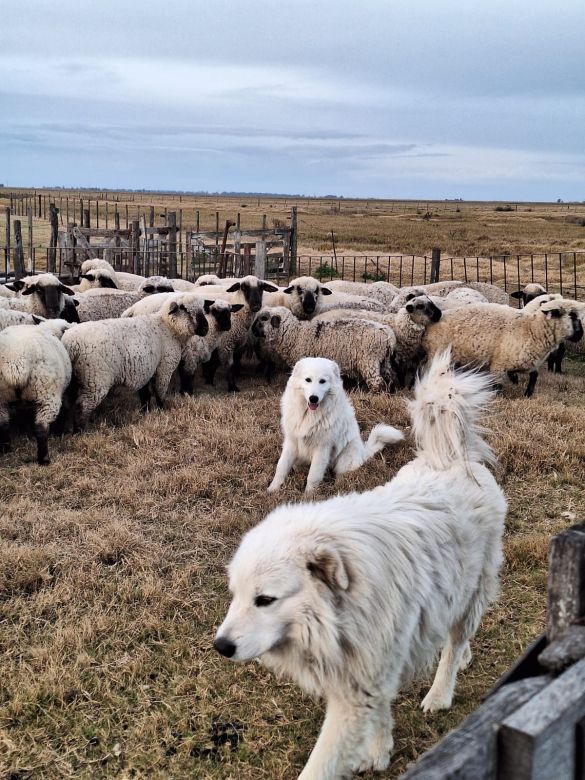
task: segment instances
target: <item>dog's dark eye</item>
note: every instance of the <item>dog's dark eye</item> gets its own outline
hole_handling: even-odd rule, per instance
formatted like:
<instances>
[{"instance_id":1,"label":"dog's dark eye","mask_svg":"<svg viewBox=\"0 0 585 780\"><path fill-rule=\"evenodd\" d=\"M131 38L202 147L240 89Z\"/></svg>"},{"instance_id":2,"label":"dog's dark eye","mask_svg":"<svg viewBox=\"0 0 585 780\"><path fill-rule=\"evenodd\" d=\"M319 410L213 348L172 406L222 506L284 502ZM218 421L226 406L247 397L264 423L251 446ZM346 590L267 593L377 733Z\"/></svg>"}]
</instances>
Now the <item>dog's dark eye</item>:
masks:
<instances>
[{"instance_id":1,"label":"dog's dark eye","mask_svg":"<svg viewBox=\"0 0 585 780\"><path fill-rule=\"evenodd\" d=\"M320 384L324 384L326 380L324 379L320 379L319 382Z\"/></svg>"},{"instance_id":2,"label":"dog's dark eye","mask_svg":"<svg viewBox=\"0 0 585 780\"><path fill-rule=\"evenodd\" d=\"M311 378L307 378L304 380L308 383L312 382L311 381Z\"/></svg>"},{"instance_id":3,"label":"dog's dark eye","mask_svg":"<svg viewBox=\"0 0 585 780\"><path fill-rule=\"evenodd\" d=\"M277 598L264 595L260 595L255 598L255 606L259 607L263 607L268 606L275 602Z\"/></svg>"}]
</instances>

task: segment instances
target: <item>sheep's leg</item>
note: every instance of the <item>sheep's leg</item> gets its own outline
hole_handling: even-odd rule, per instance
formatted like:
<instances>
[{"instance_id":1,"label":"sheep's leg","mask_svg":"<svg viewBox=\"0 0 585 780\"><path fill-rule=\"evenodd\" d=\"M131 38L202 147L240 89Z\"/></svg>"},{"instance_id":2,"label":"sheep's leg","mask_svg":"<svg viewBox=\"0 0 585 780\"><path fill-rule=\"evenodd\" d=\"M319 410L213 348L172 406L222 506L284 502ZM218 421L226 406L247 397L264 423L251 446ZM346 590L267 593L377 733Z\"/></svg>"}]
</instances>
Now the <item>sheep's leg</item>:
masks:
<instances>
[{"instance_id":1,"label":"sheep's leg","mask_svg":"<svg viewBox=\"0 0 585 780\"><path fill-rule=\"evenodd\" d=\"M207 384L213 385L216 372L219 365L219 358L218 351L216 348L212 353L210 360L202 364L202 371L205 382Z\"/></svg>"},{"instance_id":2,"label":"sheep's leg","mask_svg":"<svg viewBox=\"0 0 585 780\"><path fill-rule=\"evenodd\" d=\"M331 447L317 449L313 454L306 485L305 492L310 492L316 488L323 481L326 471L331 459Z\"/></svg>"},{"instance_id":3,"label":"sheep's leg","mask_svg":"<svg viewBox=\"0 0 585 780\"><path fill-rule=\"evenodd\" d=\"M0 454L7 453L10 449L10 435L9 412L7 407L1 406L0 409Z\"/></svg>"},{"instance_id":4,"label":"sheep's leg","mask_svg":"<svg viewBox=\"0 0 585 780\"><path fill-rule=\"evenodd\" d=\"M273 480L268 488L268 492L275 492L282 486L286 478L295 464L296 460L296 451L285 441L282 452L278 462Z\"/></svg>"},{"instance_id":5,"label":"sheep's leg","mask_svg":"<svg viewBox=\"0 0 585 780\"><path fill-rule=\"evenodd\" d=\"M195 374L187 368L185 361L181 360L179 366L179 370L181 393L190 395L194 395Z\"/></svg>"},{"instance_id":6,"label":"sheep's leg","mask_svg":"<svg viewBox=\"0 0 585 780\"><path fill-rule=\"evenodd\" d=\"M91 414L104 399L110 388L100 388L98 392L91 392L86 388L82 388L79 393L76 401L74 417L74 432L77 433L84 427Z\"/></svg>"},{"instance_id":7,"label":"sheep's leg","mask_svg":"<svg viewBox=\"0 0 585 780\"><path fill-rule=\"evenodd\" d=\"M385 383L383 378L380 373L380 368L377 364L374 366L368 366L362 374L368 388L372 392L378 393L379 392L383 392L385 388Z\"/></svg>"},{"instance_id":8,"label":"sheep's leg","mask_svg":"<svg viewBox=\"0 0 585 780\"><path fill-rule=\"evenodd\" d=\"M138 391L140 402L140 411L144 413L147 411L150 403L152 393L150 383L150 381L141 388Z\"/></svg>"},{"instance_id":9,"label":"sheep's leg","mask_svg":"<svg viewBox=\"0 0 585 780\"><path fill-rule=\"evenodd\" d=\"M529 372L529 380L525 391L524 396L528 398L533 395L538 376L538 371L534 370Z\"/></svg>"},{"instance_id":10,"label":"sheep's leg","mask_svg":"<svg viewBox=\"0 0 585 780\"><path fill-rule=\"evenodd\" d=\"M37 444L37 463L40 465L48 465L50 461L49 456L48 444L49 426L58 416L61 406L61 396L59 395L47 399L42 403L37 405L35 417L35 436Z\"/></svg>"},{"instance_id":11,"label":"sheep's leg","mask_svg":"<svg viewBox=\"0 0 585 780\"><path fill-rule=\"evenodd\" d=\"M562 361L564 357L566 349L564 343L561 343L557 349L550 353L547 359L547 365L549 373L550 372L562 374Z\"/></svg>"},{"instance_id":12,"label":"sheep's leg","mask_svg":"<svg viewBox=\"0 0 585 780\"><path fill-rule=\"evenodd\" d=\"M43 423L35 423L35 436L37 444L37 463L40 465L47 465L50 463L48 446L48 435L49 431L48 426Z\"/></svg>"},{"instance_id":13,"label":"sheep's leg","mask_svg":"<svg viewBox=\"0 0 585 780\"><path fill-rule=\"evenodd\" d=\"M512 384L517 385L519 381L517 372L512 371L508 371L507 374L508 378Z\"/></svg>"}]
</instances>

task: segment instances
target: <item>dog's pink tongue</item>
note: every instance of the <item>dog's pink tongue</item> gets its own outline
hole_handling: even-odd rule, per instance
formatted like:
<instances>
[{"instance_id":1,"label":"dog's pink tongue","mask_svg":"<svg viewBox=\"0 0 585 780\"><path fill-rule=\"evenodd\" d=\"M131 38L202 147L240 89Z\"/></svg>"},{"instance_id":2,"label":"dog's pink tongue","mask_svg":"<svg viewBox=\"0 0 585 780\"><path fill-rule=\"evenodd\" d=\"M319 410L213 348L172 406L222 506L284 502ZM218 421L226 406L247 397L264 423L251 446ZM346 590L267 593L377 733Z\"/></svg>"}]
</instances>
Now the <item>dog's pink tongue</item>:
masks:
<instances>
[{"instance_id":1,"label":"dog's pink tongue","mask_svg":"<svg viewBox=\"0 0 585 780\"><path fill-rule=\"evenodd\" d=\"M310 402L308 404L310 410L314 411L317 410L318 406L318 403L314 403Z\"/></svg>"}]
</instances>

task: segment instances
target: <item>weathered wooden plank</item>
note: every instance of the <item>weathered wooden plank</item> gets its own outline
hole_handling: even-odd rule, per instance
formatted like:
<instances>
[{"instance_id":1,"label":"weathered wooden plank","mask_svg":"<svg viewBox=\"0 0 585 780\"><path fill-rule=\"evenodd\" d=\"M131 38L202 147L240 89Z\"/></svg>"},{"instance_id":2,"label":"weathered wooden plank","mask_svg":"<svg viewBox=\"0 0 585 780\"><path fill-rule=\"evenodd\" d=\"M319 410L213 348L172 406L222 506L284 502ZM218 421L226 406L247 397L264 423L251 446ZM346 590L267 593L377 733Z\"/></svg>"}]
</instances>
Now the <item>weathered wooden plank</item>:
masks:
<instances>
[{"instance_id":1,"label":"weathered wooden plank","mask_svg":"<svg viewBox=\"0 0 585 780\"><path fill-rule=\"evenodd\" d=\"M262 241L256 242L255 255L254 274L260 279L264 279L266 274L266 243Z\"/></svg>"},{"instance_id":2,"label":"weathered wooden plank","mask_svg":"<svg viewBox=\"0 0 585 780\"><path fill-rule=\"evenodd\" d=\"M18 219L13 222L14 228L14 276L16 280L20 279L25 276L24 257L24 252L21 225L21 220Z\"/></svg>"},{"instance_id":3,"label":"weathered wooden plank","mask_svg":"<svg viewBox=\"0 0 585 780\"><path fill-rule=\"evenodd\" d=\"M555 536L552 541L549 553L548 597L546 632L550 643L579 618L585 615L585 524L578 524Z\"/></svg>"},{"instance_id":4,"label":"weathered wooden plank","mask_svg":"<svg viewBox=\"0 0 585 780\"><path fill-rule=\"evenodd\" d=\"M498 780L575 780L576 724L585 717L585 658L574 665L505 719L502 723L499 734L498 767Z\"/></svg>"},{"instance_id":5,"label":"weathered wooden plank","mask_svg":"<svg viewBox=\"0 0 585 780\"><path fill-rule=\"evenodd\" d=\"M577 661L585 657L585 626L579 625L572 626L561 634L540 653L538 657L538 661L540 665L553 672L560 672Z\"/></svg>"},{"instance_id":6,"label":"weathered wooden plank","mask_svg":"<svg viewBox=\"0 0 585 780\"><path fill-rule=\"evenodd\" d=\"M493 780L495 776L497 757L497 727L507 716L545 688L550 681L546 676L537 678L522 680L503 687L487 700L464 720L458 728L448 734L436 745L428 751L411 767L401 776L401 780Z\"/></svg>"},{"instance_id":7,"label":"weathered wooden plank","mask_svg":"<svg viewBox=\"0 0 585 780\"><path fill-rule=\"evenodd\" d=\"M71 227L71 231L76 240L78 246L82 248L86 251L88 257L93 259L97 258L97 254L93 248L87 240L87 239L80 229L76 226Z\"/></svg>"},{"instance_id":8,"label":"weathered wooden plank","mask_svg":"<svg viewBox=\"0 0 585 780\"><path fill-rule=\"evenodd\" d=\"M167 225L169 229L168 238L168 274L170 279L177 278L177 242L176 211L166 213Z\"/></svg>"},{"instance_id":9,"label":"weathered wooden plank","mask_svg":"<svg viewBox=\"0 0 585 780\"><path fill-rule=\"evenodd\" d=\"M125 238L130 238L131 230L119 229L108 229L110 230L91 228L78 228L79 232L88 237L97 237L112 238L118 235Z\"/></svg>"}]
</instances>

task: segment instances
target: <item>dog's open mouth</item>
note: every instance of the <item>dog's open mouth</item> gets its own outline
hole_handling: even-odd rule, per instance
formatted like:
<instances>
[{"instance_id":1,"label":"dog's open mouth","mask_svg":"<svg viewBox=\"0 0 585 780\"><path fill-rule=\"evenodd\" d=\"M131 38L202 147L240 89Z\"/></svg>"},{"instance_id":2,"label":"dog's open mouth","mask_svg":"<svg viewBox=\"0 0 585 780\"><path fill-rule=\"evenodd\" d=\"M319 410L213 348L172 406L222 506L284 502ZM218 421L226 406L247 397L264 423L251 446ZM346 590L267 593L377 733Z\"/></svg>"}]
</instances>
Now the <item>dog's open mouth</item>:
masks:
<instances>
[{"instance_id":1,"label":"dog's open mouth","mask_svg":"<svg viewBox=\"0 0 585 780\"><path fill-rule=\"evenodd\" d=\"M312 411L318 410L319 402L313 402L309 401L308 404L308 408Z\"/></svg>"}]
</instances>

